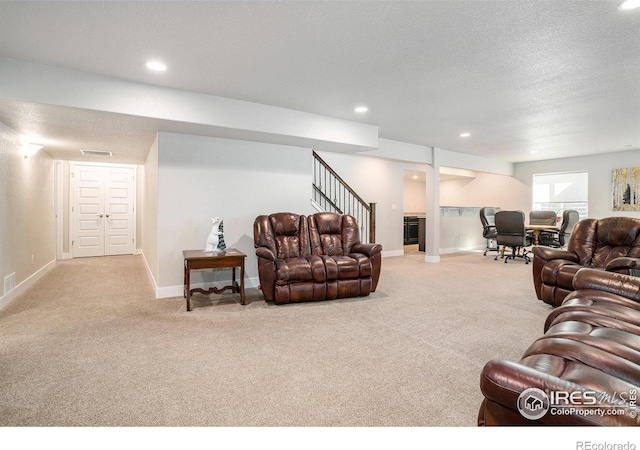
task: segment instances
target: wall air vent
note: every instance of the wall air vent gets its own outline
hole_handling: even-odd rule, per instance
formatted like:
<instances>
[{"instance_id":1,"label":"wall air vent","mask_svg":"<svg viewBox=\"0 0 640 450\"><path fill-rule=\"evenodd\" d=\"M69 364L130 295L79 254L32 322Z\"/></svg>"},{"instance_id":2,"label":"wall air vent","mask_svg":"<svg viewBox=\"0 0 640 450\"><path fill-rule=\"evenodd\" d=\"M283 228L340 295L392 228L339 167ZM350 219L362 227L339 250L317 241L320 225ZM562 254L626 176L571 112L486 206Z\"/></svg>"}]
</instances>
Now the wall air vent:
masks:
<instances>
[{"instance_id":1,"label":"wall air vent","mask_svg":"<svg viewBox=\"0 0 640 450\"><path fill-rule=\"evenodd\" d=\"M112 156L112 152L108 151L92 150L80 150L83 155L90 156L106 156L110 157Z\"/></svg>"}]
</instances>

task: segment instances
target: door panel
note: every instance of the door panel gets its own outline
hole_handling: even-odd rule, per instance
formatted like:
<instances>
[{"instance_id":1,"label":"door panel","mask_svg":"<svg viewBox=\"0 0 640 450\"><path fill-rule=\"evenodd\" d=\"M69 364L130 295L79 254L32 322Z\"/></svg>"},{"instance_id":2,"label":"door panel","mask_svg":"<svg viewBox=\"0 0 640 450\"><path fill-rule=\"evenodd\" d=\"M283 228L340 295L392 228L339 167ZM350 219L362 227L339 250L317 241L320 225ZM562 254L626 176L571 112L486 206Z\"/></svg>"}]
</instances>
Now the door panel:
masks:
<instances>
[{"instance_id":1,"label":"door panel","mask_svg":"<svg viewBox=\"0 0 640 450\"><path fill-rule=\"evenodd\" d=\"M134 227L134 171L130 168L112 168L108 173L106 177L107 181L106 197L105 201L106 205L105 242L105 255L131 254L135 252Z\"/></svg>"},{"instance_id":2,"label":"door panel","mask_svg":"<svg viewBox=\"0 0 640 450\"><path fill-rule=\"evenodd\" d=\"M74 175L76 182L74 186L75 192L73 207L75 213L76 229L76 234L72 244L73 257L81 257L100 256L104 254L103 218L100 217L104 208L104 196L102 192L104 179L103 174L99 167L89 166L78 166Z\"/></svg>"}]
</instances>

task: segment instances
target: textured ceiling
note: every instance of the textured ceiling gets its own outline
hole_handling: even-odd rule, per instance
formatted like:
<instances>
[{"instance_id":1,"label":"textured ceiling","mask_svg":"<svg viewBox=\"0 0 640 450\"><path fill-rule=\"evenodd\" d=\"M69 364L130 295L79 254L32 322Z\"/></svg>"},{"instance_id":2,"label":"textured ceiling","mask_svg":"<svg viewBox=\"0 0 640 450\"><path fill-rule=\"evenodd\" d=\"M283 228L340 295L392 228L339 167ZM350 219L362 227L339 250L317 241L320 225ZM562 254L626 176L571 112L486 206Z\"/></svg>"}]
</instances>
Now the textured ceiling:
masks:
<instances>
[{"instance_id":1,"label":"textured ceiling","mask_svg":"<svg viewBox=\"0 0 640 450\"><path fill-rule=\"evenodd\" d=\"M79 2L0 2L0 56L145 83L153 84L369 123L379 126L379 137L515 162L640 148L640 10L623 13L617 9L618 1L561 0L543 1L385 1L331 2L321 1ZM50 131L52 139L85 141L84 145L103 147L134 142L142 149L158 129L180 132L182 124L48 106L14 102L21 99L0 99L0 121L20 130L29 119ZM148 73L143 63L153 56L168 63L170 70L161 74ZM367 104L370 112L361 116L352 111L357 104ZM472 133L468 139L458 137L463 130Z\"/></svg>"}]
</instances>

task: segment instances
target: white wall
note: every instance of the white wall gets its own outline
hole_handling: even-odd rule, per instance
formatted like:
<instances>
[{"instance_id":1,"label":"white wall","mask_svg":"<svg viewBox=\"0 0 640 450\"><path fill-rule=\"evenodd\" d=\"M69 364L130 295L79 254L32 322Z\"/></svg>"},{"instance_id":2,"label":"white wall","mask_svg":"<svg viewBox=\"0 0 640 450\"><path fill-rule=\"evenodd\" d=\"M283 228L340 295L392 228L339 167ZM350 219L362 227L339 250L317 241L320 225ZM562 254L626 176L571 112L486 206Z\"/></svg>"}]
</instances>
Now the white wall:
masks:
<instances>
[{"instance_id":1,"label":"white wall","mask_svg":"<svg viewBox=\"0 0 640 450\"><path fill-rule=\"evenodd\" d=\"M488 206L495 206L505 209L531 209L531 186L510 176L481 172L477 172L476 177L445 180L440 182L440 205L477 207Z\"/></svg>"},{"instance_id":2,"label":"white wall","mask_svg":"<svg viewBox=\"0 0 640 450\"><path fill-rule=\"evenodd\" d=\"M191 124L194 130L200 129L207 133L215 132L219 136L256 141L330 149L338 149L350 151L374 148L378 147L378 127L374 125L272 106L125 80L0 57L0 75L3 97L39 103L181 122ZM126 160L120 162L133 163L137 161Z\"/></svg>"},{"instance_id":3,"label":"white wall","mask_svg":"<svg viewBox=\"0 0 640 450\"><path fill-rule=\"evenodd\" d=\"M158 135L151 147L142 170L139 170L140 176L139 184L142 192L139 196L138 211L141 211L139 228L141 232L137 239L137 244L145 259L149 273L155 288L157 289L158 277L158 247L159 243L158 238Z\"/></svg>"},{"instance_id":4,"label":"white wall","mask_svg":"<svg viewBox=\"0 0 640 450\"><path fill-rule=\"evenodd\" d=\"M312 149L226 139L167 133L158 133L157 212L157 297L182 295L183 275L183 250L204 248L211 226L210 218L218 216L224 220L224 239L228 248L236 248L246 254L247 286L258 285L257 265L253 237L253 222L258 215L287 211L307 215L315 212L311 206ZM208 281L228 280L230 275L223 272L196 273L192 279L195 284L204 279ZM153 239L153 235L144 237L145 256L147 252L147 238Z\"/></svg>"},{"instance_id":5,"label":"white wall","mask_svg":"<svg viewBox=\"0 0 640 450\"><path fill-rule=\"evenodd\" d=\"M613 168L636 167L640 166L640 150L634 150L625 152L605 153L597 155L516 164L514 177L528 188L528 205L526 213L531 209L532 195L531 187L533 174L580 171L588 170L589 217L600 218L612 216L619 216L640 217L640 212L626 211L613 211L611 205L611 174Z\"/></svg>"},{"instance_id":6,"label":"white wall","mask_svg":"<svg viewBox=\"0 0 640 450\"><path fill-rule=\"evenodd\" d=\"M54 160L42 151L27 159L22 157L18 134L0 122L0 281L14 272L16 289L4 295L3 285L0 285L0 308L4 307L47 271L55 265L56 251L54 196Z\"/></svg>"},{"instance_id":7,"label":"white wall","mask_svg":"<svg viewBox=\"0 0 640 450\"><path fill-rule=\"evenodd\" d=\"M514 172L514 167L513 163L479 156L472 155L435 148L434 151L434 158L437 159L439 165L445 167L465 169L512 176Z\"/></svg>"},{"instance_id":8,"label":"white wall","mask_svg":"<svg viewBox=\"0 0 640 450\"><path fill-rule=\"evenodd\" d=\"M372 156L396 161L417 163L422 164L433 164L433 149L429 147L412 144L391 140L379 138L377 148L370 150L358 153L363 156Z\"/></svg>"},{"instance_id":9,"label":"white wall","mask_svg":"<svg viewBox=\"0 0 640 450\"><path fill-rule=\"evenodd\" d=\"M376 243L382 244L383 256L401 255L403 251L403 223L404 169L416 169L416 165L376 157L340 154L323 152L319 155L367 202L376 203Z\"/></svg>"},{"instance_id":10,"label":"white wall","mask_svg":"<svg viewBox=\"0 0 640 450\"><path fill-rule=\"evenodd\" d=\"M403 205L403 212L407 215L413 214L424 216L426 211L426 185L425 181L411 180L404 180Z\"/></svg>"},{"instance_id":11,"label":"white wall","mask_svg":"<svg viewBox=\"0 0 640 450\"><path fill-rule=\"evenodd\" d=\"M475 208L460 210L441 209L441 224L440 247L442 253L448 253L461 250L475 248L479 249L486 247L486 242L482 235L482 230L479 215L479 208L486 206L498 207L511 210L530 210L530 187L510 176L481 172L476 172L476 176L472 178L460 178L440 181L440 205L445 206L461 206Z\"/></svg>"},{"instance_id":12,"label":"white wall","mask_svg":"<svg viewBox=\"0 0 640 450\"><path fill-rule=\"evenodd\" d=\"M366 201L377 203L376 229L376 242L382 244L385 257L403 254L403 220L404 212L424 212L427 205L419 206L419 201L426 202L426 183L404 181L404 170L425 170L427 166L388 158L319 152L324 160L331 165L350 186ZM440 182L439 190L440 205L472 206L476 207L497 205L508 209L521 209L530 207L530 194L526 186L511 176L480 172L472 179L461 179ZM451 217L444 217L446 225L439 235L439 248L446 252L465 249L472 247L484 248L485 242L482 237L479 217L469 218L467 211L460 221L451 222ZM405 205L405 185L410 191L423 190L418 199L412 197L410 205ZM475 169L474 160L465 165L465 169ZM443 220L443 213L439 210L437 216L439 221ZM505 164L500 169L508 170L511 165ZM449 157L451 152L445 152Z\"/></svg>"},{"instance_id":13,"label":"white wall","mask_svg":"<svg viewBox=\"0 0 640 450\"><path fill-rule=\"evenodd\" d=\"M473 171L474 177L446 179L441 180L439 184L439 202L441 207L439 211L440 229L439 241L440 253L447 253L485 247L486 243L481 234L481 224L479 216L479 208L486 206L495 206L505 209L516 209L525 210L530 208L530 187L510 176ZM426 205L426 182L420 181L404 180L404 213L424 213ZM448 206L468 207L465 209L444 208Z\"/></svg>"}]
</instances>

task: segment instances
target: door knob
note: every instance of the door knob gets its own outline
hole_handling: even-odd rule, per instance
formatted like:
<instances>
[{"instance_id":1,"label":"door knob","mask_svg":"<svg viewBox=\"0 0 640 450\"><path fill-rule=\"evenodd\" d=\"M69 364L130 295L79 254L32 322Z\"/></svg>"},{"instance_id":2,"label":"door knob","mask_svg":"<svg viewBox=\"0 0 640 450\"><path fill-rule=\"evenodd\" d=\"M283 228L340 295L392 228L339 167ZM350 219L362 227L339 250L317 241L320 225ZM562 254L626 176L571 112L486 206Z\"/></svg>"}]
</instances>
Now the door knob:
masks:
<instances>
[{"instance_id":1,"label":"door knob","mask_svg":"<svg viewBox=\"0 0 640 450\"><path fill-rule=\"evenodd\" d=\"M106 217L109 218L109 214L106 214Z\"/></svg>"},{"instance_id":2,"label":"door knob","mask_svg":"<svg viewBox=\"0 0 640 450\"><path fill-rule=\"evenodd\" d=\"M97 215L101 218L103 217L103 214L101 214Z\"/></svg>"}]
</instances>

